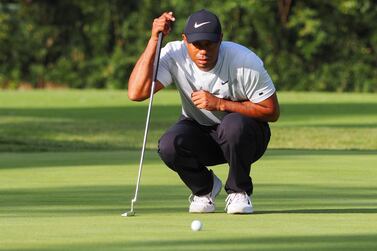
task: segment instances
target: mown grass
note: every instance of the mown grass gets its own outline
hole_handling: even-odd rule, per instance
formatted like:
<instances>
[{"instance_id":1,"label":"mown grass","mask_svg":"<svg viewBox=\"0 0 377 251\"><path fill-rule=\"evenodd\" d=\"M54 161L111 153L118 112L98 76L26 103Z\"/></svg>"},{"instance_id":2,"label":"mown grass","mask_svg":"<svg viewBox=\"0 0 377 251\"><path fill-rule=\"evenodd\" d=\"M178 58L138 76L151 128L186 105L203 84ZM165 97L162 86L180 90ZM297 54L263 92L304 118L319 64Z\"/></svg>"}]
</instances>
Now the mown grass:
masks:
<instances>
[{"instance_id":1,"label":"mown grass","mask_svg":"<svg viewBox=\"0 0 377 251\"><path fill-rule=\"evenodd\" d=\"M375 250L377 246L377 229L375 225L377 218L377 197L376 168L377 156L375 151L349 151L329 150L323 151L301 150L269 150L264 158L254 165L252 171L255 184L254 202L255 214L247 216L228 215L223 212L226 194L223 190L217 200L217 210L215 214L195 215L187 213L189 192L174 173L163 165L154 151L147 151L139 199L135 217L124 218L119 215L129 209L135 186L139 151L119 151L44 153L1 153L0 184L0 250L134 250L224 250L272 250L326 250ZM189 225L193 219L200 219L205 226L202 232L192 232ZM224 181L227 174L227 166L214 166L215 173Z\"/></svg>"},{"instance_id":2,"label":"mown grass","mask_svg":"<svg viewBox=\"0 0 377 251\"><path fill-rule=\"evenodd\" d=\"M125 91L71 91L66 91L0 92L0 151L4 152L15 151L61 151L84 150L133 150L140 149L146 117L147 101L139 103L129 101ZM270 149L377 149L377 94L303 93L283 93L279 95L281 106L281 119L276 123L271 124L273 135L270 145ZM155 149L157 140L166 129L179 118L180 108L178 94L173 90L164 90L156 95L152 115L148 145L148 149Z\"/></svg>"},{"instance_id":3,"label":"mown grass","mask_svg":"<svg viewBox=\"0 0 377 251\"><path fill-rule=\"evenodd\" d=\"M138 203L135 217L123 218L119 215L128 209L134 192L145 120L147 102L130 103L124 91L33 91L29 92L0 92L0 250L42 251L73 250L149 250L153 251L198 250L240 251L253 250L282 251L321 250L328 251L377 250L377 229L375 225L377 218L377 134L377 100L375 94L285 93L281 93L282 116L278 123L272 124L273 137L266 155L251 168L255 186L253 198L256 214L245 216L224 214L223 209L226 195L223 190L217 200L217 209L215 214L195 215L187 213L189 192L176 175L165 167L156 154L156 142L161 133L178 118L180 111L179 100L174 91L163 91L156 96ZM200 219L205 226L202 232L192 232L189 225L193 219ZM224 182L227 176L227 165L212 167Z\"/></svg>"}]
</instances>

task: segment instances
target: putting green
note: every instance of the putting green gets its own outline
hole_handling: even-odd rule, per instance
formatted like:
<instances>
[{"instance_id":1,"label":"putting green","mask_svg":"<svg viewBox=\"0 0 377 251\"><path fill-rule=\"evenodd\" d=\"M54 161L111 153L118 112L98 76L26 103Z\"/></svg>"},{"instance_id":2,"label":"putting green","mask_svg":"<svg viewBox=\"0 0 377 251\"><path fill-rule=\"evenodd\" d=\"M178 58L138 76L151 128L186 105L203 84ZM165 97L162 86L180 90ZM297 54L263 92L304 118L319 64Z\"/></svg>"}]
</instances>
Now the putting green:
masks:
<instances>
[{"instance_id":1,"label":"putting green","mask_svg":"<svg viewBox=\"0 0 377 251\"><path fill-rule=\"evenodd\" d=\"M147 151L139 200L136 206L136 216L126 218L119 215L128 210L134 191L140 151L29 153L0 153L0 250L154 250L291 250L377 250L377 168L377 151L360 151L323 150L317 151L301 150L270 150L252 169L255 184L254 205L256 212L252 215L228 215L223 212L225 192L221 192L217 200L217 211L213 214L200 215L187 213L189 191L182 184L175 174L165 167L154 151ZM204 225L203 231L192 232L189 225L193 219L200 219ZM223 164L212 168L224 182L228 168Z\"/></svg>"}]
</instances>

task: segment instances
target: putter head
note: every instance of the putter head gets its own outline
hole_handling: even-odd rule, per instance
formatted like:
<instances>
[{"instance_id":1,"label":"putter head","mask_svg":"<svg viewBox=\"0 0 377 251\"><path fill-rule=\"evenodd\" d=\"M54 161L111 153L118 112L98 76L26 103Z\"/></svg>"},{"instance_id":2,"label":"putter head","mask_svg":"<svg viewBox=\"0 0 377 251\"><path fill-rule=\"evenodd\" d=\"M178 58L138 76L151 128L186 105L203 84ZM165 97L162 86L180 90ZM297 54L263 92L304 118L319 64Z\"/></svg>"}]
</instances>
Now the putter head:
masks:
<instances>
[{"instance_id":1,"label":"putter head","mask_svg":"<svg viewBox=\"0 0 377 251\"><path fill-rule=\"evenodd\" d=\"M131 203L131 207L130 211L124 213L120 216L126 217L133 216L135 215L134 208L134 204L136 201L136 195L134 199L132 199Z\"/></svg>"},{"instance_id":2,"label":"putter head","mask_svg":"<svg viewBox=\"0 0 377 251\"><path fill-rule=\"evenodd\" d=\"M133 211L128 211L130 212L126 212L121 215L121 216L125 217L134 216L135 214L135 212Z\"/></svg>"}]
</instances>

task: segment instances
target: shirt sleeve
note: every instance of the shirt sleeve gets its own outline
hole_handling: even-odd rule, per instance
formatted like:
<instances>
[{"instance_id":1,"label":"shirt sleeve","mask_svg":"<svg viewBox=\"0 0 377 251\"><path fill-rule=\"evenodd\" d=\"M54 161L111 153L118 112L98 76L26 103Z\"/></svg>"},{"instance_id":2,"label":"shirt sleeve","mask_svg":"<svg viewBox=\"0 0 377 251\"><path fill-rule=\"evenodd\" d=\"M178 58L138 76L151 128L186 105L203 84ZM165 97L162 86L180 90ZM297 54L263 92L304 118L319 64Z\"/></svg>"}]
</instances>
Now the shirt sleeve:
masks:
<instances>
[{"instance_id":1,"label":"shirt sleeve","mask_svg":"<svg viewBox=\"0 0 377 251\"><path fill-rule=\"evenodd\" d=\"M160 57L157 75L157 80L162 83L161 84L165 86L165 87L170 85L172 82L172 77L170 69L171 69L172 58L170 55L170 49L169 45L167 45L161 49Z\"/></svg>"},{"instance_id":2,"label":"shirt sleeve","mask_svg":"<svg viewBox=\"0 0 377 251\"><path fill-rule=\"evenodd\" d=\"M246 94L249 100L254 103L258 103L268 98L274 94L276 90L271 78L264 67L261 59L254 54L250 54L246 56L243 67L243 82Z\"/></svg>"}]
</instances>

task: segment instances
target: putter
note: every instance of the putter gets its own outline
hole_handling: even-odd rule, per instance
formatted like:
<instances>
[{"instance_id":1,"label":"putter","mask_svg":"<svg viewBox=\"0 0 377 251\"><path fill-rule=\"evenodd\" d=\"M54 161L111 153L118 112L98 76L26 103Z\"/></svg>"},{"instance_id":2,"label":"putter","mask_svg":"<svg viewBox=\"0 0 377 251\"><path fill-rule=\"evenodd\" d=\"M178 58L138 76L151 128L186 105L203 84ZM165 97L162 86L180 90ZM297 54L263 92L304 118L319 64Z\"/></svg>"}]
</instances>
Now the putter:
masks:
<instances>
[{"instance_id":1,"label":"putter","mask_svg":"<svg viewBox=\"0 0 377 251\"><path fill-rule=\"evenodd\" d=\"M130 216L134 216L135 215L134 206L135 202L136 204L139 188L142 171L144 156L147 139L148 132L149 128L150 118L151 113L154 94L155 86L157 78L157 76L160 54L163 35L161 31L158 35L158 41L154 63L153 76L151 88L150 97L148 109L146 122L144 136L140 161L135 193L134 197L131 202L131 207L130 211L124 213L121 215L126 217Z\"/></svg>"}]
</instances>

